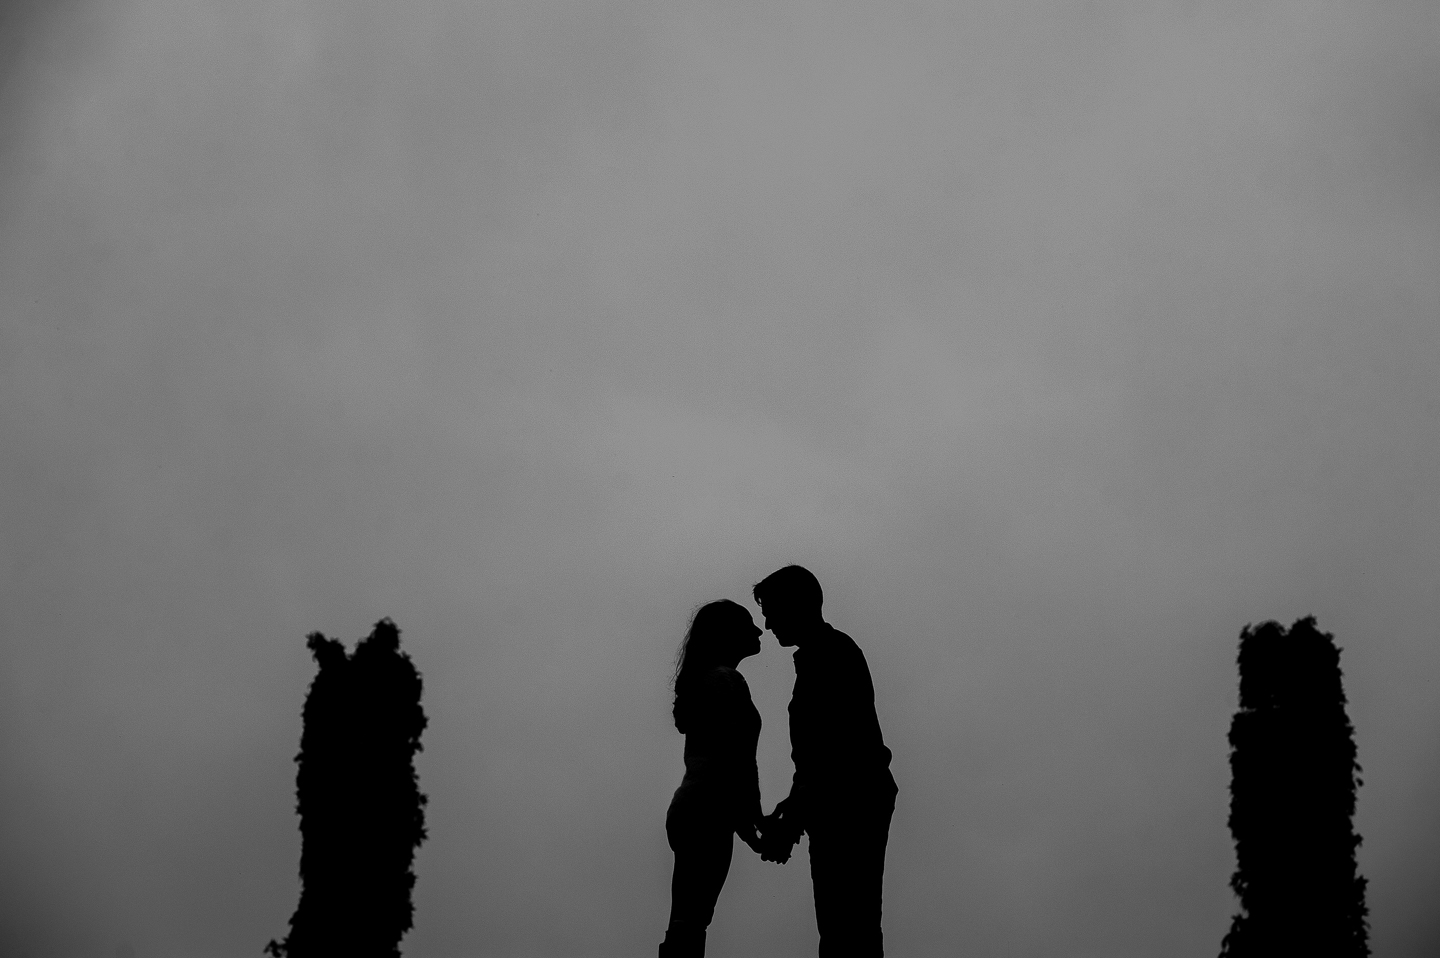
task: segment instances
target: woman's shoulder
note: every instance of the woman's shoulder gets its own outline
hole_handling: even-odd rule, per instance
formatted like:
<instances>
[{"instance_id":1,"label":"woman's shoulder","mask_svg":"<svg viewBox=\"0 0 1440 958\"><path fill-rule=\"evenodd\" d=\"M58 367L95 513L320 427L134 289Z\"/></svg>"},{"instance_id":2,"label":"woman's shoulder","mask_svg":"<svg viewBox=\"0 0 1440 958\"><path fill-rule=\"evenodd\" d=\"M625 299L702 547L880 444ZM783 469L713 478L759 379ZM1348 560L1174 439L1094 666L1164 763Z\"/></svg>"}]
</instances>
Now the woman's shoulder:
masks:
<instances>
[{"instance_id":1,"label":"woman's shoulder","mask_svg":"<svg viewBox=\"0 0 1440 958\"><path fill-rule=\"evenodd\" d=\"M714 666L705 673L704 680L705 684L713 691L723 693L740 693L749 694L748 684L743 676L737 669L727 666Z\"/></svg>"}]
</instances>

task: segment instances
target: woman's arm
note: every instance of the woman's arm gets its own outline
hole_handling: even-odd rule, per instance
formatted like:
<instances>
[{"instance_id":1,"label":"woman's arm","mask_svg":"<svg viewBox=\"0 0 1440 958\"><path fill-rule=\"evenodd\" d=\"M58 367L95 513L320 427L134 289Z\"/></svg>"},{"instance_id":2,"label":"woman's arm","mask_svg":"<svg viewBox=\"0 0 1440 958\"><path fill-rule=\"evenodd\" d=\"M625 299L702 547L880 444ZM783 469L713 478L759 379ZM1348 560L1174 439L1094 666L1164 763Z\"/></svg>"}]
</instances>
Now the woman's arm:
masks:
<instances>
[{"instance_id":1,"label":"woman's arm","mask_svg":"<svg viewBox=\"0 0 1440 958\"><path fill-rule=\"evenodd\" d=\"M761 807L756 753L760 724L760 718L744 676L732 669L723 669L718 688L716 717L726 756L725 765L730 794L734 830L753 848L758 848L759 837L757 829L763 818Z\"/></svg>"}]
</instances>

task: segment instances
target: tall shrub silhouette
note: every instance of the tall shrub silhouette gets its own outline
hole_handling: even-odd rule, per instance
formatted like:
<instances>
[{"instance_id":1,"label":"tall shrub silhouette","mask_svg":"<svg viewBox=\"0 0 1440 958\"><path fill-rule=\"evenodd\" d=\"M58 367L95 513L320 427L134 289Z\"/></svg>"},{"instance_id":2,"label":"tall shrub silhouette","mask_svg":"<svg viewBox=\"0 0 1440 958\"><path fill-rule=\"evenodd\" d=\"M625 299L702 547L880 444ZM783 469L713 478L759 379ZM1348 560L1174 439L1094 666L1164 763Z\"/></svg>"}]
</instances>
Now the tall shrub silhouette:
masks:
<instances>
[{"instance_id":1,"label":"tall shrub silhouette","mask_svg":"<svg viewBox=\"0 0 1440 958\"><path fill-rule=\"evenodd\" d=\"M398 958L400 938L413 926L413 854L425 838L424 809L427 799L420 791L413 762L427 721L421 705L422 681L409 656L399 649L399 630L390 619L382 619L348 657L342 644L317 632L306 639L318 668L305 702L297 778L297 808L301 821L301 896L284 942L270 941L263 950L277 958Z\"/></svg>"},{"instance_id":2,"label":"tall shrub silhouette","mask_svg":"<svg viewBox=\"0 0 1440 958\"><path fill-rule=\"evenodd\" d=\"M1222 943L1221 958L1271 958L1278 955L1323 955L1329 958L1361 958L1369 955L1365 879L1357 874L1355 852L1361 841L1352 826L1360 770L1333 636L1317 629L1313 616L1297 620L1288 632L1276 621L1242 630L1239 647L1239 706L1229 734L1232 779L1229 824L1236 846L1237 868L1230 882L1242 906Z\"/></svg>"}]
</instances>

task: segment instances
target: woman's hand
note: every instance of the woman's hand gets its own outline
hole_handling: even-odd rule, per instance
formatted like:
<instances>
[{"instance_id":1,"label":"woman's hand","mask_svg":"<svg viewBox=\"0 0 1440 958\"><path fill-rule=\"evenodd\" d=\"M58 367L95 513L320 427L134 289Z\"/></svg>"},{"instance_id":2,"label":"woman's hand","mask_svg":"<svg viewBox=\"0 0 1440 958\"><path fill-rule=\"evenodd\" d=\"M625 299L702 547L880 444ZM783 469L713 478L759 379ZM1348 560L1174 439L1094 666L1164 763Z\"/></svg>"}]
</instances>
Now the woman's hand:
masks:
<instances>
[{"instance_id":1,"label":"woman's hand","mask_svg":"<svg viewBox=\"0 0 1440 958\"><path fill-rule=\"evenodd\" d=\"M749 847L763 858L765 853L764 844L757 828L757 823L751 822L736 829L737 833Z\"/></svg>"}]
</instances>

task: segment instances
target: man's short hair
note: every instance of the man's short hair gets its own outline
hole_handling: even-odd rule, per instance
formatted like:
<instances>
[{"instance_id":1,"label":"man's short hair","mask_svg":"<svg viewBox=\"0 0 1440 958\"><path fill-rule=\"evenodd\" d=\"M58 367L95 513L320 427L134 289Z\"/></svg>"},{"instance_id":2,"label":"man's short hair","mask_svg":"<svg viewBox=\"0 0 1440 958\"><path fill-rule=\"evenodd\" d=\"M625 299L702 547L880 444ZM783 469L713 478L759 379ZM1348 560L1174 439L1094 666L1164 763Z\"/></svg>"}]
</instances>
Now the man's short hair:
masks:
<instances>
[{"instance_id":1,"label":"man's short hair","mask_svg":"<svg viewBox=\"0 0 1440 958\"><path fill-rule=\"evenodd\" d=\"M819 610L823 603L823 592L817 579L810 571L798 565L790 565L776 571L755 584L752 591L755 601L763 605L768 601L801 608Z\"/></svg>"}]
</instances>

